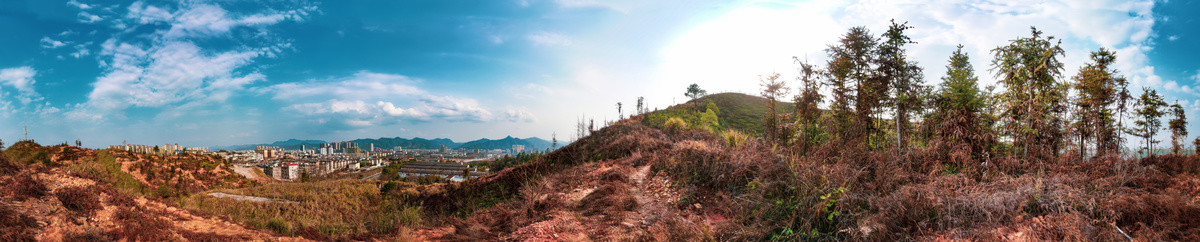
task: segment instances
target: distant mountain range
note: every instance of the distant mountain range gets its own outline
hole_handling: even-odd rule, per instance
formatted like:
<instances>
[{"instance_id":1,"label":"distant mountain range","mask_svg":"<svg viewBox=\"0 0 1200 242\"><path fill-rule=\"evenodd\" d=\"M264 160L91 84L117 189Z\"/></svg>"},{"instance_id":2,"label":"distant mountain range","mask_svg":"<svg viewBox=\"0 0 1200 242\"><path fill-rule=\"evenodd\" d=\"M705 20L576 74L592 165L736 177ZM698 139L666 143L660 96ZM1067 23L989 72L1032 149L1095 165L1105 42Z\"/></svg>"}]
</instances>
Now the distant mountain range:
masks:
<instances>
[{"instance_id":1,"label":"distant mountain range","mask_svg":"<svg viewBox=\"0 0 1200 242\"><path fill-rule=\"evenodd\" d=\"M497 140L483 139L468 142L458 147L464 149L484 149L488 150L493 149L511 149L513 145L524 145L525 150L540 151L551 147L553 143L539 138L533 137L525 139L520 139L508 136L506 138Z\"/></svg>"},{"instance_id":2,"label":"distant mountain range","mask_svg":"<svg viewBox=\"0 0 1200 242\"><path fill-rule=\"evenodd\" d=\"M513 145L524 145L526 150L543 150L551 148L553 142L535 137L520 139L508 136L506 138L494 140L484 138L464 143L458 143L446 138L427 139L419 138L408 139L397 137L393 138L359 139L349 141L357 144L364 149L372 144L377 148L386 149L391 149L398 147L405 149L436 149L443 145L451 149L511 149ZM279 141L268 144L253 144L235 145L211 148L215 150L251 150L258 146L276 146L283 149L292 150L300 149L302 146L308 148L317 148L321 144L330 142L319 140L304 140L291 139L284 141ZM566 144L559 144L560 147Z\"/></svg>"}]
</instances>

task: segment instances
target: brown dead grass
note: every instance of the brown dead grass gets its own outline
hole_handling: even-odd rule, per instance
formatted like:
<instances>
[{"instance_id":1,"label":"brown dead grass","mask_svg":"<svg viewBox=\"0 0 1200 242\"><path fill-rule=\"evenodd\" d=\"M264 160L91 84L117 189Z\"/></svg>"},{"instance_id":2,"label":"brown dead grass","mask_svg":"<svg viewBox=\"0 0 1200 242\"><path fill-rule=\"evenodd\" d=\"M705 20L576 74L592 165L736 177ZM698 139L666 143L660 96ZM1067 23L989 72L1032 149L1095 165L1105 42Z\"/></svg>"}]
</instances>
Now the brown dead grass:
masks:
<instances>
[{"instance_id":1,"label":"brown dead grass","mask_svg":"<svg viewBox=\"0 0 1200 242\"><path fill-rule=\"evenodd\" d=\"M664 132L631 122L620 122L537 160L470 182L416 188L410 199L424 202L433 220L441 220L450 225L442 239L465 240L576 238L580 235L599 240L909 240L1124 240L1121 230L1138 240L1200 240L1200 181L1196 173L1200 166L1200 156L1165 156L1125 160L1113 154L1085 160L1070 152L1053 159L1031 160L1009 157L980 159L976 148L960 149L944 144L926 150L916 149L904 153L893 150L872 151L834 141L800 156L778 151L753 139L733 146L715 134L695 131ZM645 175L631 176L645 166L653 168Z\"/></svg>"}]
</instances>

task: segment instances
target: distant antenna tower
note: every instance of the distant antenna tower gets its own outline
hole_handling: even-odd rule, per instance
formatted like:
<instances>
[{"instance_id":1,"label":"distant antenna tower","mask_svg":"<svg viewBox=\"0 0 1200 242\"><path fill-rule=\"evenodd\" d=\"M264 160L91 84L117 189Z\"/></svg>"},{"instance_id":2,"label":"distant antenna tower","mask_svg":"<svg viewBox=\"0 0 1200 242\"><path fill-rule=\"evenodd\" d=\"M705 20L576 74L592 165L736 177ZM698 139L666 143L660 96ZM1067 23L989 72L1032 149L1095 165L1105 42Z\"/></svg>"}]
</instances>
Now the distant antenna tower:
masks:
<instances>
[{"instance_id":1,"label":"distant antenna tower","mask_svg":"<svg viewBox=\"0 0 1200 242\"><path fill-rule=\"evenodd\" d=\"M30 140L28 138L28 126L26 125L24 125L24 135L23 140L28 141L26 140Z\"/></svg>"}]
</instances>

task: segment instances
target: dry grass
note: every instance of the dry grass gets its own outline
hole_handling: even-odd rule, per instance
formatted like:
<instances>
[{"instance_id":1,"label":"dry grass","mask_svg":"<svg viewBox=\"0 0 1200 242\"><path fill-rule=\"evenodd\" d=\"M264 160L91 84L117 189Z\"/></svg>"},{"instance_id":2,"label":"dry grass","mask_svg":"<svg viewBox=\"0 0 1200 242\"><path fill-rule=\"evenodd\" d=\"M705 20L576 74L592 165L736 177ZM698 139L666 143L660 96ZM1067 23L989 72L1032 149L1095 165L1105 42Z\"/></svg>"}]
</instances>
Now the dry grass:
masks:
<instances>
[{"instance_id":1,"label":"dry grass","mask_svg":"<svg viewBox=\"0 0 1200 242\"><path fill-rule=\"evenodd\" d=\"M86 216L89 216L102 207L98 192L94 187L64 187L58 189L55 192L55 197L62 203L63 207Z\"/></svg>"},{"instance_id":2,"label":"dry grass","mask_svg":"<svg viewBox=\"0 0 1200 242\"><path fill-rule=\"evenodd\" d=\"M162 241L173 240L173 235L171 230L174 226L169 221L165 220L142 208L130 207L120 208L114 215L114 218L120 227L114 231L117 237L132 241Z\"/></svg>"},{"instance_id":3,"label":"dry grass","mask_svg":"<svg viewBox=\"0 0 1200 242\"><path fill-rule=\"evenodd\" d=\"M26 173L12 177L5 182L1 183L3 185L2 192L0 194L6 194L12 196L13 200L18 201L23 201L29 199L35 199L43 197L49 194L50 190L42 181L35 178L30 174Z\"/></svg>"},{"instance_id":4,"label":"dry grass","mask_svg":"<svg viewBox=\"0 0 1200 242\"><path fill-rule=\"evenodd\" d=\"M673 188L681 194L677 207L684 210L696 204L730 219L713 227L712 234L716 240L921 240L934 239L1003 240L1115 240L1123 238L1117 227L1139 240L1200 240L1200 209L1193 198L1200 195L1200 180L1195 173L1200 166L1200 156L1163 156L1136 160L1122 159L1114 155L1088 160L1069 154L1046 160L1030 160L1008 157L978 159L972 151L941 145L926 150L918 148L899 156L895 150L871 151L833 141L802 155L779 152L750 138L739 145L730 145L728 137L699 131L662 132L634 123L622 122L604 129L543 158L477 181L439 186L417 192L413 200L426 202L427 209L435 214L465 216L463 220L449 219L458 232L449 239L496 239L550 218L554 211L580 209L589 218L619 217L642 205L627 198L629 188L622 175L603 175L593 178L569 173L594 161L610 161L642 156L630 165L652 164L653 170L671 177ZM598 182L596 189L575 206L553 195L580 183ZM666 223L660 223L645 229L654 238L669 238L667 231L681 231ZM489 207L477 206L481 201L501 200Z\"/></svg>"},{"instance_id":5,"label":"dry grass","mask_svg":"<svg viewBox=\"0 0 1200 242\"><path fill-rule=\"evenodd\" d=\"M36 233L37 224L35 219L25 214L20 213L15 209L5 204L0 204L0 241L34 241L34 237Z\"/></svg>"},{"instance_id":6,"label":"dry grass","mask_svg":"<svg viewBox=\"0 0 1200 242\"><path fill-rule=\"evenodd\" d=\"M225 189L213 191L235 194L287 200L293 202L264 202L238 201L231 198L217 198L202 194L195 194L181 200L182 207L208 214L215 214L227 216L233 220L258 228L271 230L281 235L299 235L312 238L319 238L325 236L336 238L354 236L361 234L394 234L400 225L413 226L421 223L419 210L391 202L382 201L378 188L374 182L364 182L348 180L335 180L303 183L276 183L255 187L232 190Z\"/></svg>"}]
</instances>

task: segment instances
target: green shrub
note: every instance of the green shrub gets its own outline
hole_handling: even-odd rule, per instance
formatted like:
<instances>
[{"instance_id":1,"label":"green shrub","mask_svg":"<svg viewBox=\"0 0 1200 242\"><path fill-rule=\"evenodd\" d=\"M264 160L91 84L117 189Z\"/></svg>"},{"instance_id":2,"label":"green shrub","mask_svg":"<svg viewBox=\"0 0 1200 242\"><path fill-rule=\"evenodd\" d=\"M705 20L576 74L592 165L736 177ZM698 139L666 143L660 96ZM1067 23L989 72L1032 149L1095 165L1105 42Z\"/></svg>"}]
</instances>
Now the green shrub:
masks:
<instances>
[{"instance_id":1,"label":"green shrub","mask_svg":"<svg viewBox=\"0 0 1200 242\"><path fill-rule=\"evenodd\" d=\"M97 154L94 162L83 161L64 167L63 169L77 176L108 184L125 192L131 194L143 194L147 193L149 189L143 184L128 173L121 170L121 166L115 162L115 157L107 150L100 150Z\"/></svg>"},{"instance_id":2,"label":"green shrub","mask_svg":"<svg viewBox=\"0 0 1200 242\"><path fill-rule=\"evenodd\" d=\"M290 225L277 218L274 218L269 220L266 224L266 228L271 230L279 234L285 235L290 234Z\"/></svg>"},{"instance_id":3,"label":"green shrub","mask_svg":"<svg viewBox=\"0 0 1200 242\"><path fill-rule=\"evenodd\" d=\"M421 225L422 221L421 213L419 207L410 206L406 206L400 210L397 222L402 225L409 227L415 227Z\"/></svg>"},{"instance_id":4,"label":"green shrub","mask_svg":"<svg viewBox=\"0 0 1200 242\"><path fill-rule=\"evenodd\" d=\"M740 147L746 143L749 138L750 137L736 130L730 129L725 131L720 134L731 147Z\"/></svg>"},{"instance_id":5,"label":"green shrub","mask_svg":"<svg viewBox=\"0 0 1200 242\"><path fill-rule=\"evenodd\" d=\"M686 129L688 125L687 122L680 118L676 117L672 117L672 118L667 119L665 123L664 124L664 128L668 130L677 131Z\"/></svg>"}]
</instances>

